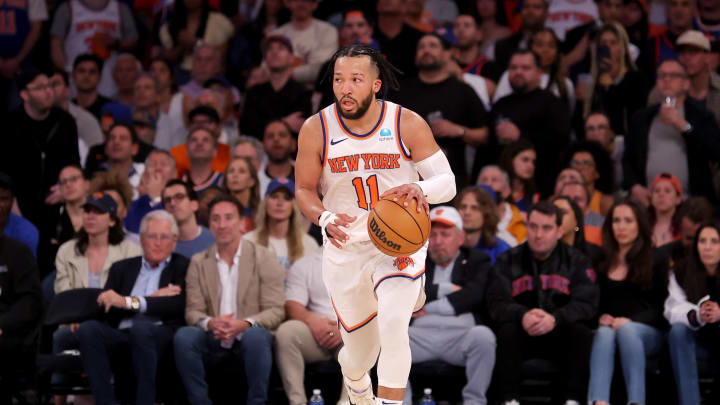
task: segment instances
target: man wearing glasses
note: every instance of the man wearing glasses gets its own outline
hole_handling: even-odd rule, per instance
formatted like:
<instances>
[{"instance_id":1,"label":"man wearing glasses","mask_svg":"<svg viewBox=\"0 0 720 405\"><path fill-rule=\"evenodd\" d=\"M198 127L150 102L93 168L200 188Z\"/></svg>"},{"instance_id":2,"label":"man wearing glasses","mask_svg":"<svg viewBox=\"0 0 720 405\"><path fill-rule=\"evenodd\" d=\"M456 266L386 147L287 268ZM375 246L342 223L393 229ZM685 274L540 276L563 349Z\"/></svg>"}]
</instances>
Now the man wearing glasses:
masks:
<instances>
[{"instance_id":1,"label":"man wearing glasses","mask_svg":"<svg viewBox=\"0 0 720 405\"><path fill-rule=\"evenodd\" d=\"M51 202L46 200L51 194L51 187L56 184L60 172L66 165L80 165L76 124L72 116L61 109L53 106L54 98L54 90L49 78L46 74L31 68L26 70L17 78L23 104L3 118L3 135L0 139L0 171L8 174L15 185L14 193L22 215L42 231L44 220L56 210L50 206ZM41 234L39 239L43 240L48 236Z\"/></svg>"},{"instance_id":2,"label":"man wearing glasses","mask_svg":"<svg viewBox=\"0 0 720 405\"><path fill-rule=\"evenodd\" d=\"M163 210L156 210L146 215L141 223L140 238L143 252L142 256L121 260L112 265L104 290L96 301L108 313L104 321L91 320L81 323L77 331L84 370L88 375L95 402L99 404L118 404L112 382L113 372L110 365L109 353L116 352L119 348L129 346L136 389L135 404L152 404L156 403L155 384L159 360L171 342L175 331L184 323L185 297L185 276L190 261L184 256L172 253L178 238L178 226L171 214Z\"/></svg>"},{"instance_id":3,"label":"man wearing glasses","mask_svg":"<svg viewBox=\"0 0 720 405\"><path fill-rule=\"evenodd\" d=\"M720 155L720 141L717 136L718 127L711 112L698 102L692 100L688 95L690 84L686 70L678 61L668 60L658 66L656 86L663 98L661 103L636 112L632 120L623 158L624 178L624 187L631 192L632 196L649 206L649 193L647 187L659 173L668 172L677 176L684 190L689 190L690 195L703 195L713 202L717 201L711 178L709 162L717 162Z\"/></svg>"},{"instance_id":4,"label":"man wearing glasses","mask_svg":"<svg viewBox=\"0 0 720 405\"><path fill-rule=\"evenodd\" d=\"M190 259L195 254L204 251L215 242L215 238L210 230L198 224L196 218L196 213L199 207L198 198L194 190L186 183L181 180L174 179L168 182L162 192L162 203L165 209L172 214L178 224L179 230L179 234L175 252L180 254Z\"/></svg>"}]
</instances>

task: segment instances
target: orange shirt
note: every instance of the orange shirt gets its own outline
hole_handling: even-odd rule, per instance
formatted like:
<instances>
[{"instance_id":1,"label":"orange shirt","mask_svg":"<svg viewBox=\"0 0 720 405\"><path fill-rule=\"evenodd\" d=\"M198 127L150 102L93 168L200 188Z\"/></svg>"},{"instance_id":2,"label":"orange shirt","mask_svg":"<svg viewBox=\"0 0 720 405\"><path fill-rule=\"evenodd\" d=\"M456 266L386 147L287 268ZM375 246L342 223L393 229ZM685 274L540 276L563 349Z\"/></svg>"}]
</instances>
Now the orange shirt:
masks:
<instances>
[{"instance_id":1,"label":"orange shirt","mask_svg":"<svg viewBox=\"0 0 720 405\"><path fill-rule=\"evenodd\" d=\"M187 148L186 144L182 144L170 149L170 153L175 160L177 173L177 177L180 178L186 174L190 169L190 162L187 153ZM224 174L230 159L230 146L219 142L217 152L211 164L213 170Z\"/></svg>"}]
</instances>

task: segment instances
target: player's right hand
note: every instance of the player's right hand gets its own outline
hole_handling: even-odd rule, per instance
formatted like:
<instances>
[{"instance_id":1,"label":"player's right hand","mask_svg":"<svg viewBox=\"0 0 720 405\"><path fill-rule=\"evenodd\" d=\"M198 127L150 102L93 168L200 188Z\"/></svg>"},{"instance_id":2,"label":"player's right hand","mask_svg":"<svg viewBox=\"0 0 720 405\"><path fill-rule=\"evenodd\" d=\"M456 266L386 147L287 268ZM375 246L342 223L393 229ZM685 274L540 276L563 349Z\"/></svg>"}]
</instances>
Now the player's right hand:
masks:
<instances>
[{"instance_id":1,"label":"player's right hand","mask_svg":"<svg viewBox=\"0 0 720 405\"><path fill-rule=\"evenodd\" d=\"M342 244L346 243L349 239L349 237L344 231L343 233L342 228L347 228L358 218L355 216L350 216L346 214L340 213L341 214L336 214L336 218L334 222L327 225L325 231L331 243L337 248L342 249L341 243Z\"/></svg>"}]
</instances>

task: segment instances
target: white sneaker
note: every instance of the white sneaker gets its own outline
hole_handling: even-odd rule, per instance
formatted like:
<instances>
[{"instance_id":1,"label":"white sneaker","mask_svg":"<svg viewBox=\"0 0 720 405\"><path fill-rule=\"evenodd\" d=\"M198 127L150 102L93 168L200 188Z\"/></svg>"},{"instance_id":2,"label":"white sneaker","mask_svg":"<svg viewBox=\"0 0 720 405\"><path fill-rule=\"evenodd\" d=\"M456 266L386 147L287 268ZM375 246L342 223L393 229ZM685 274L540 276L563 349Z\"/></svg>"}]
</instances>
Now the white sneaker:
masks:
<instances>
[{"instance_id":1,"label":"white sneaker","mask_svg":"<svg viewBox=\"0 0 720 405\"><path fill-rule=\"evenodd\" d=\"M520 405L519 401L518 401L514 399L509 401L504 402L504 405Z\"/></svg>"},{"instance_id":2,"label":"white sneaker","mask_svg":"<svg viewBox=\"0 0 720 405\"><path fill-rule=\"evenodd\" d=\"M367 389L361 393L356 392L350 387L346 385L348 395L349 399L351 405L375 405L375 397L373 393L372 385L369 385Z\"/></svg>"},{"instance_id":3,"label":"white sneaker","mask_svg":"<svg viewBox=\"0 0 720 405\"><path fill-rule=\"evenodd\" d=\"M579 402L575 400L566 400L565 405L580 405L580 402Z\"/></svg>"}]
</instances>

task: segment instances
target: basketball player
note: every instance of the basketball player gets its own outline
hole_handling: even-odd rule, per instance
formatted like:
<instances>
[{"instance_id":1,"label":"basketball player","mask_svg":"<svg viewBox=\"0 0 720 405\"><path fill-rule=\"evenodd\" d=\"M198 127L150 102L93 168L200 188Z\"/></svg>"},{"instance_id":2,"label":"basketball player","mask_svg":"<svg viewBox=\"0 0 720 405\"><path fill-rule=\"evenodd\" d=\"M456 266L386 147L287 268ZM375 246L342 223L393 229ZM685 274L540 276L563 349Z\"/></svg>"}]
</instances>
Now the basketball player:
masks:
<instances>
[{"instance_id":1,"label":"basketball player","mask_svg":"<svg viewBox=\"0 0 720 405\"><path fill-rule=\"evenodd\" d=\"M427 244L408 258L395 258L380 252L371 242L367 230L368 212L380 198L394 194L396 199L406 196L406 202L415 199L419 210L429 211L428 205L449 201L455 194L454 176L446 157L438 147L426 122L415 113L378 97L385 94L388 87L397 85L392 66L373 48L363 45L352 45L338 51L330 61L328 76L332 80L335 102L307 120L300 131L296 170L296 197L302 211L322 228L324 240L323 277L336 313L344 345L339 354L339 360L352 404L401 404L411 365L408 331L410 316L424 304L423 277ZM378 395L374 397L368 372L378 360ZM318 185L323 199L318 198Z\"/></svg>"}]
</instances>

